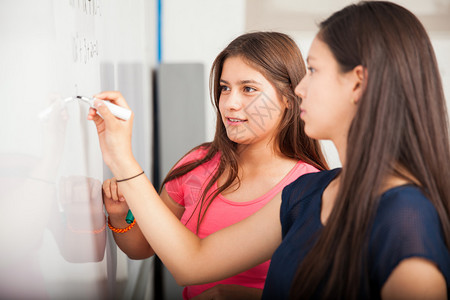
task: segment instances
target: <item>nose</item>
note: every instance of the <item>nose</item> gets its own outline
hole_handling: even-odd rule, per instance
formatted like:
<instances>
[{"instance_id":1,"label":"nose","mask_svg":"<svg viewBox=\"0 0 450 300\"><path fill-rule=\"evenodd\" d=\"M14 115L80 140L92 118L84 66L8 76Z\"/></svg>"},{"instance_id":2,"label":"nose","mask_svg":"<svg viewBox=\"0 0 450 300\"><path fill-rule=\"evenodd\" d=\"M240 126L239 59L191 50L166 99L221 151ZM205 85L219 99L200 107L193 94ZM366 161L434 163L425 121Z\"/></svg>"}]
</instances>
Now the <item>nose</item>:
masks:
<instances>
[{"instance_id":1,"label":"nose","mask_svg":"<svg viewBox=\"0 0 450 300\"><path fill-rule=\"evenodd\" d=\"M224 96L223 99L224 107L228 110L239 110L242 108L243 104L242 100L239 94L233 92L228 95Z\"/></svg>"},{"instance_id":2,"label":"nose","mask_svg":"<svg viewBox=\"0 0 450 300\"><path fill-rule=\"evenodd\" d=\"M298 97L302 98L302 99L306 97L306 92L305 87L306 79L307 75L305 75L295 88L294 92Z\"/></svg>"}]
</instances>

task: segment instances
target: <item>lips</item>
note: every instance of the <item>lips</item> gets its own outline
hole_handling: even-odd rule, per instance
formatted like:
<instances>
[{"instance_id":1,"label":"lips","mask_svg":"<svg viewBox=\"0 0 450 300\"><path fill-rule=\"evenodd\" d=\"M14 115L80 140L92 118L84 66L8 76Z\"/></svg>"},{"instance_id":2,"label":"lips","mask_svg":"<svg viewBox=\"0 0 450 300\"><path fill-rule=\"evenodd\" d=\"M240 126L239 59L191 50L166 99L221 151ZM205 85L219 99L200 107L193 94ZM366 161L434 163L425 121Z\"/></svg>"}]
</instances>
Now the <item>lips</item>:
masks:
<instances>
[{"instance_id":1,"label":"lips","mask_svg":"<svg viewBox=\"0 0 450 300\"><path fill-rule=\"evenodd\" d=\"M229 117L225 117L227 124L232 125L236 125L241 124L247 121L246 119L235 118Z\"/></svg>"},{"instance_id":2,"label":"lips","mask_svg":"<svg viewBox=\"0 0 450 300\"><path fill-rule=\"evenodd\" d=\"M300 109L300 117L303 117L306 112L306 110L302 109Z\"/></svg>"}]
</instances>

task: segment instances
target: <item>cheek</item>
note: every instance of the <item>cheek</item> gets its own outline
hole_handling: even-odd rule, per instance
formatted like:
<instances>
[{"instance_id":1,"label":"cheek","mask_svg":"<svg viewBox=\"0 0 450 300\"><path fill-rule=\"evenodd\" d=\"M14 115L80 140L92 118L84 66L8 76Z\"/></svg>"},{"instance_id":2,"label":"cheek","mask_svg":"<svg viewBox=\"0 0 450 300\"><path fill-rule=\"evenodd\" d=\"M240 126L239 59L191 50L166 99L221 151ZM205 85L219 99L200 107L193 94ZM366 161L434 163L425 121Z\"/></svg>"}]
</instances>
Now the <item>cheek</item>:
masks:
<instances>
[{"instance_id":1,"label":"cheek","mask_svg":"<svg viewBox=\"0 0 450 300\"><path fill-rule=\"evenodd\" d=\"M223 102L224 102L223 100L219 99L218 106L218 110L219 110L221 117L223 114L224 110L224 106Z\"/></svg>"},{"instance_id":2,"label":"cheek","mask_svg":"<svg viewBox=\"0 0 450 300\"><path fill-rule=\"evenodd\" d=\"M335 110L328 103L324 102L318 96L320 95L311 95L305 102L302 106L306 111L306 113L302 114L302 119L304 122L304 130L307 135L311 138L318 139L325 139L328 132L334 127L329 125L334 123L333 122Z\"/></svg>"},{"instance_id":3,"label":"cheek","mask_svg":"<svg viewBox=\"0 0 450 300\"><path fill-rule=\"evenodd\" d=\"M274 123L278 123L278 121L282 113L281 105L276 97L271 97L265 93L261 93L261 94L251 101L245 106L245 112L252 124L257 127L261 130L265 130L269 127L272 127Z\"/></svg>"}]
</instances>

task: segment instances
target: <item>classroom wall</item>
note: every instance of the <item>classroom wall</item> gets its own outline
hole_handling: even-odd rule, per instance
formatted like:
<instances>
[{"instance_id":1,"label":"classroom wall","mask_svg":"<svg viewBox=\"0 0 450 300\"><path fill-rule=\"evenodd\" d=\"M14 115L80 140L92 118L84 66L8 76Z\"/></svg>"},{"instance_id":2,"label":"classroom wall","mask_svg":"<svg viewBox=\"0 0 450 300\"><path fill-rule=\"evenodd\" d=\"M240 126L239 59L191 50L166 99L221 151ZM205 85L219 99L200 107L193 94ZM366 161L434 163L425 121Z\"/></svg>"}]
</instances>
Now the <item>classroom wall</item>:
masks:
<instances>
[{"instance_id":1,"label":"classroom wall","mask_svg":"<svg viewBox=\"0 0 450 300\"><path fill-rule=\"evenodd\" d=\"M103 179L110 176L103 164L94 124L86 120L88 105L69 98L76 95L90 96L105 89L121 89L136 113L134 138L135 155L148 175L151 167L150 67L156 63L154 47L155 31L155 10L150 2L143 0L128 2L116 0L34 0L0 1L0 101L1 105L0 156L0 227L0 299L107 299L120 298L128 284L128 268L126 258L119 253L107 234L106 221L102 203L101 186Z\"/></svg>"}]
</instances>

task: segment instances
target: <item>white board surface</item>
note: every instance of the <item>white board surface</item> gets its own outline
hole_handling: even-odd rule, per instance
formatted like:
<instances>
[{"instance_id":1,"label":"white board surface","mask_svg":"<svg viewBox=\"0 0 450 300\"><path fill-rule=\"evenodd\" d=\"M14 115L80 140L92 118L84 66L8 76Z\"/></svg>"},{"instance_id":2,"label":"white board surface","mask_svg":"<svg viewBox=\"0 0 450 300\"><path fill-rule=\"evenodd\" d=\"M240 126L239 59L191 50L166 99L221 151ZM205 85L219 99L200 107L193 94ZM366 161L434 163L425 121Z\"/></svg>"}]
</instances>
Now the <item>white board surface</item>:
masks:
<instances>
[{"instance_id":1,"label":"white board surface","mask_svg":"<svg viewBox=\"0 0 450 300\"><path fill-rule=\"evenodd\" d=\"M25 0L1 1L0 6L0 137L0 265L0 299L107 299L110 292L107 288L108 270L106 259L106 240L107 226L102 204L101 187L105 175L94 124L86 119L88 108L87 104L66 100L75 95L91 96L103 90L120 88L130 93L130 106L137 111L135 121L140 126L141 152L146 153L138 157L147 172L150 166L149 144L150 136L149 104L150 86L148 63L153 55L148 46L155 35L150 20L150 7L147 1L89 0ZM127 71L126 77L119 73L121 69Z\"/></svg>"}]
</instances>

